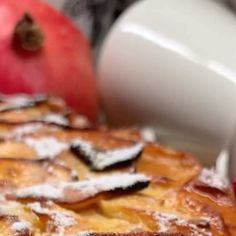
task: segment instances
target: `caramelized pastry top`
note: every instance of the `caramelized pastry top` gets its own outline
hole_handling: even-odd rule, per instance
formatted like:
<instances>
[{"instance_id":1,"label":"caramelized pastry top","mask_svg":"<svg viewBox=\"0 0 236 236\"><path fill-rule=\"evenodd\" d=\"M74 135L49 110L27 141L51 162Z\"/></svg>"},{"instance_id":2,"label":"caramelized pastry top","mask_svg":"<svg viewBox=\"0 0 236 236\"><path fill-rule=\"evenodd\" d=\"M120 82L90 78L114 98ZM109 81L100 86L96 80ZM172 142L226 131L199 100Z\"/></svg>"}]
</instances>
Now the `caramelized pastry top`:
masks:
<instances>
[{"instance_id":1,"label":"caramelized pastry top","mask_svg":"<svg viewBox=\"0 0 236 236\"><path fill-rule=\"evenodd\" d=\"M0 95L0 102L0 235L5 236L139 236L227 236L236 236L236 208L235 197L228 181L218 176L213 169L203 168L194 157L187 153L178 151L162 146L157 143L144 141L141 131L135 128L112 129L104 126L100 127L93 126L82 116L71 111L61 99L43 96L29 96L23 95L9 96Z\"/></svg>"}]
</instances>

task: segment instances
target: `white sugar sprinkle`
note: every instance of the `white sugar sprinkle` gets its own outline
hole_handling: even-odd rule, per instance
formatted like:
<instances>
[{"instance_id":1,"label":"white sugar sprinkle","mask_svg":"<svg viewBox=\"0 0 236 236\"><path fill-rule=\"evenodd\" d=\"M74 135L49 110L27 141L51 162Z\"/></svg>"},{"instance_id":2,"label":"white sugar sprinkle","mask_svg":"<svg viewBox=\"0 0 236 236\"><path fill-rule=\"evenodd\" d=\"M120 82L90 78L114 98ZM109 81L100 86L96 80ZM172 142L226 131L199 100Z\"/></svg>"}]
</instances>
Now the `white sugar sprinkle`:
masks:
<instances>
[{"instance_id":1,"label":"white sugar sprinkle","mask_svg":"<svg viewBox=\"0 0 236 236\"><path fill-rule=\"evenodd\" d=\"M78 174L76 170L74 169L72 169L70 173L71 177L74 178L78 178Z\"/></svg>"},{"instance_id":2,"label":"white sugar sprinkle","mask_svg":"<svg viewBox=\"0 0 236 236\"><path fill-rule=\"evenodd\" d=\"M89 231L82 231L73 235L74 236L90 236L91 234L91 232Z\"/></svg>"},{"instance_id":3,"label":"white sugar sprinkle","mask_svg":"<svg viewBox=\"0 0 236 236\"><path fill-rule=\"evenodd\" d=\"M212 169L210 169L204 168L201 172L199 176L198 175L198 180L204 184L214 187L220 190L225 191L229 186L229 182L224 178L219 175Z\"/></svg>"},{"instance_id":4,"label":"white sugar sprinkle","mask_svg":"<svg viewBox=\"0 0 236 236\"><path fill-rule=\"evenodd\" d=\"M57 226L67 227L68 226L74 225L76 223L74 218L71 215L63 213L57 212L59 213L55 213L54 217L53 215L53 219L54 219Z\"/></svg>"},{"instance_id":5,"label":"white sugar sprinkle","mask_svg":"<svg viewBox=\"0 0 236 236\"><path fill-rule=\"evenodd\" d=\"M63 189L58 187L59 186L55 185L44 184L42 185L36 185L29 187L20 189L16 191L16 195L19 197L31 197L29 196L40 198L45 198L55 200L63 198Z\"/></svg>"},{"instance_id":6,"label":"white sugar sprinkle","mask_svg":"<svg viewBox=\"0 0 236 236\"><path fill-rule=\"evenodd\" d=\"M42 124L30 123L29 124L21 125L12 130L11 132L6 135L6 138L14 138L20 140L24 135L31 134L35 132L41 128L42 128Z\"/></svg>"},{"instance_id":7,"label":"white sugar sprinkle","mask_svg":"<svg viewBox=\"0 0 236 236\"><path fill-rule=\"evenodd\" d=\"M11 229L16 232L22 232L20 231L30 230L31 228L31 223L27 221L23 220L19 220L21 221L14 222L11 226Z\"/></svg>"},{"instance_id":8,"label":"white sugar sprinkle","mask_svg":"<svg viewBox=\"0 0 236 236\"><path fill-rule=\"evenodd\" d=\"M54 213L56 211L52 210L51 210L45 207L42 207L40 203L38 202L35 202L27 204L28 207L37 213L42 214L44 214L49 215Z\"/></svg>"},{"instance_id":9,"label":"white sugar sprinkle","mask_svg":"<svg viewBox=\"0 0 236 236\"><path fill-rule=\"evenodd\" d=\"M76 222L76 221L72 214L70 214L66 212L59 211L54 209L50 209L46 207L42 207L40 203L38 202L34 202L36 203L32 203L28 204L28 207L32 209L36 214L45 214L49 216L53 222L53 223L56 227L56 234L52 234L55 236L63 236L65 231L66 227L74 225Z\"/></svg>"},{"instance_id":10,"label":"white sugar sprinkle","mask_svg":"<svg viewBox=\"0 0 236 236\"><path fill-rule=\"evenodd\" d=\"M178 226L187 227L191 230L191 235L194 236L212 236L210 229L206 228L198 227L197 224L195 224L189 220L182 218L174 214L166 213L155 212L154 215L154 217L157 221L159 225L159 232L162 233L166 233L170 230L170 226L173 224ZM205 220L208 224L210 220L207 218L202 218L199 220Z\"/></svg>"},{"instance_id":11,"label":"white sugar sprinkle","mask_svg":"<svg viewBox=\"0 0 236 236\"><path fill-rule=\"evenodd\" d=\"M75 147L79 146L80 149L89 160L90 161L93 168L97 170L102 170L105 168L117 163L131 160L139 154L142 150L144 146L144 144L142 143L138 143L134 145L129 147L125 147L117 148L112 150L104 151L100 151L96 150L92 144L79 138L76 138L72 143Z\"/></svg>"},{"instance_id":12,"label":"white sugar sprinkle","mask_svg":"<svg viewBox=\"0 0 236 236\"><path fill-rule=\"evenodd\" d=\"M142 128L140 132L141 132L141 137L144 141L151 142L155 142L156 140L156 133L154 129L150 127L146 127Z\"/></svg>"},{"instance_id":13,"label":"white sugar sprinkle","mask_svg":"<svg viewBox=\"0 0 236 236\"><path fill-rule=\"evenodd\" d=\"M21 106L31 103L33 101L32 97L25 94L20 94L12 96L10 95L5 97L7 101L8 102L14 106Z\"/></svg>"},{"instance_id":14,"label":"white sugar sprinkle","mask_svg":"<svg viewBox=\"0 0 236 236\"><path fill-rule=\"evenodd\" d=\"M90 122L89 121L86 117L81 115L77 115L74 120L74 125L80 128L85 128L90 126Z\"/></svg>"},{"instance_id":15,"label":"white sugar sprinkle","mask_svg":"<svg viewBox=\"0 0 236 236\"><path fill-rule=\"evenodd\" d=\"M64 202L64 201L69 202L75 202L83 200L96 195L97 194L102 192L111 191L118 189L126 189L140 182L147 182L150 180L146 176L142 174L120 173L104 176L98 178L94 178L87 180L80 181L74 182L64 182L48 185L50 184L36 185L16 190L16 196L22 198L27 197L38 198L42 198ZM73 194L66 193L66 190L74 190Z\"/></svg>"},{"instance_id":16,"label":"white sugar sprinkle","mask_svg":"<svg viewBox=\"0 0 236 236\"><path fill-rule=\"evenodd\" d=\"M37 156L41 159L49 158L53 158L60 154L60 153L68 148L68 144L60 141L53 137L47 137L35 139L36 138L26 137L26 138L22 140L30 147L34 149L36 152Z\"/></svg>"},{"instance_id":17,"label":"white sugar sprinkle","mask_svg":"<svg viewBox=\"0 0 236 236\"><path fill-rule=\"evenodd\" d=\"M159 231L162 233L164 233L168 231L170 222L177 219L177 216L173 214L160 213L158 212L154 214L154 218L158 221L159 225Z\"/></svg>"},{"instance_id":18,"label":"white sugar sprinkle","mask_svg":"<svg viewBox=\"0 0 236 236\"><path fill-rule=\"evenodd\" d=\"M55 113L50 113L46 114L45 116L43 116L42 120L46 122L53 123L61 125L68 125L68 121L63 115Z\"/></svg>"}]
</instances>

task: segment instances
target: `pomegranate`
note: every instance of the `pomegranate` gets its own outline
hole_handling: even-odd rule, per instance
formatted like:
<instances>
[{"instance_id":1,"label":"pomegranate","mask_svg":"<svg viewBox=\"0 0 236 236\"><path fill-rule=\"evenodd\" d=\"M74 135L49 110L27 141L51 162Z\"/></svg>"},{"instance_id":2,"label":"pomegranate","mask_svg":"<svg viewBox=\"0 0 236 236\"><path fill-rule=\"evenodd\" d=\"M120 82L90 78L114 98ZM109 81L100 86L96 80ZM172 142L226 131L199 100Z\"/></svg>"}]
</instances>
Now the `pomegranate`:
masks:
<instances>
[{"instance_id":1,"label":"pomegranate","mask_svg":"<svg viewBox=\"0 0 236 236\"><path fill-rule=\"evenodd\" d=\"M235 179L232 183L233 187L233 189L236 195L236 181Z\"/></svg>"},{"instance_id":2,"label":"pomegranate","mask_svg":"<svg viewBox=\"0 0 236 236\"><path fill-rule=\"evenodd\" d=\"M46 93L64 98L68 104L76 109L80 113L85 115L91 120L95 120L97 109L96 86L91 62L89 45L85 38L77 28L67 18L45 3L38 0L21 0L20 2L15 0L0 0L0 7L0 92L9 94L16 93Z\"/></svg>"}]
</instances>

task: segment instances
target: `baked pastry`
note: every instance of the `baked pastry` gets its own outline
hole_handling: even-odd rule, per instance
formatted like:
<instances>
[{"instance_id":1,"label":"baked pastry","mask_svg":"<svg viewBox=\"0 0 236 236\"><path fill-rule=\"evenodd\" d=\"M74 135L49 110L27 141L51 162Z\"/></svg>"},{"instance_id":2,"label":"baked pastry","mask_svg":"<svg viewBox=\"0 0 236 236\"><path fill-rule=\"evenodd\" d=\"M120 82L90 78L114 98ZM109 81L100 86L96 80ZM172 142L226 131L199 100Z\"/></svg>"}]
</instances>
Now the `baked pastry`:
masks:
<instances>
[{"instance_id":1,"label":"baked pastry","mask_svg":"<svg viewBox=\"0 0 236 236\"><path fill-rule=\"evenodd\" d=\"M197 236L213 236L236 235L236 206L233 192L227 180L221 178L211 169L203 168L194 157L187 153L176 151L157 143L145 142L139 130L134 128L112 129L105 127L92 127L86 119L70 110L60 99L42 96L2 96L0 98L0 187L1 191L0 208L0 236L7 236L102 236L125 235L144 236L190 235Z\"/></svg>"}]
</instances>

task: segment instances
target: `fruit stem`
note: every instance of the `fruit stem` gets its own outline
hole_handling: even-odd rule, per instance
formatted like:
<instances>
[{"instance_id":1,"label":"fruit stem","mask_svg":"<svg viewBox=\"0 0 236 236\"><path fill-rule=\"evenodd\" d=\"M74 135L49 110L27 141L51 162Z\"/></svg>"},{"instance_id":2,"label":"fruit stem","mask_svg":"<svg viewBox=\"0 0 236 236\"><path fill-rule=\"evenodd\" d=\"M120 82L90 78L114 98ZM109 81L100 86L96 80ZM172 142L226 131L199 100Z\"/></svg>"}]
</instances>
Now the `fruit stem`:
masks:
<instances>
[{"instance_id":1,"label":"fruit stem","mask_svg":"<svg viewBox=\"0 0 236 236\"><path fill-rule=\"evenodd\" d=\"M22 17L17 23L14 30L13 41L16 46L19 47L25 51L29 51L32 52L37 51L42 48L44 41L44 36L40 28L36 23L32 16L28 13L24 13Z\"/></svg>"}]
</instances>

